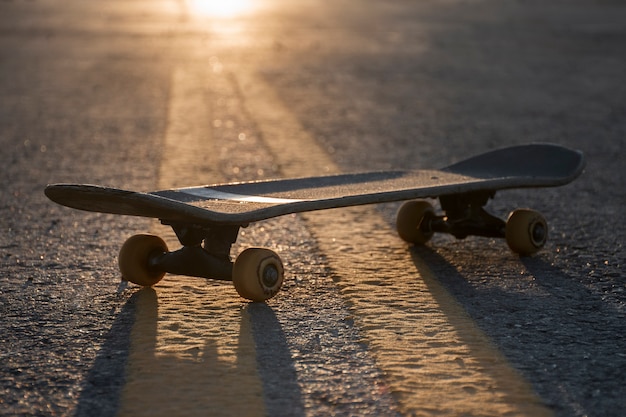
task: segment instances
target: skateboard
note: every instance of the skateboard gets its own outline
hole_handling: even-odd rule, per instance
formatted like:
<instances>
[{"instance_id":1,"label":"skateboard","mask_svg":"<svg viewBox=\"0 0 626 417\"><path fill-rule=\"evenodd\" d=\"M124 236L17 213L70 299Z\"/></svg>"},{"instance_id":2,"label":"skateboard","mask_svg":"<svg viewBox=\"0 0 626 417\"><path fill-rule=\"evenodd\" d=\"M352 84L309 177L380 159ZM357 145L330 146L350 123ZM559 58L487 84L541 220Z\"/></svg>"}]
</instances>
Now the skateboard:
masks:
<instances>
[{"instance_id":1,"label":"skateboard","mask_svg":"<svg viewBox=\"0 0 626 417\"><path fill-rule=\"evenodd\" d=\"M232 262L230 253L240 229L252 223L288 214L360 205L405 201L397 212L396 229L402 239L410 244L423 245L437 232L450 234L460 239L471 235L504 238L512 251L523 256L532 255L543 247L548 237L547 221L538 211L517 208L505 221L487 212L484 207L497 191L506 189L562 186L571 182L583 172L585 161L582 152L551 144L530 144L499 149L478 155L439 169L427 170L371 172L312 177L221 184L146 192L138 192L85 184L55 184L46 186L45 193L51 200L62 205L88 211L155 218L172 227L183 248L171 252L162 239L154 235L142 234L130 237L122 246L118 260L123 280L146 286L154 285L168 273L232 281L239 296L254 301L264 301L274 296L281 288L284 278L284 267L277 253L265 248L247 248ZM438 214L427 199L439 199L442 212Z\"/></svg>"}]
</instances>

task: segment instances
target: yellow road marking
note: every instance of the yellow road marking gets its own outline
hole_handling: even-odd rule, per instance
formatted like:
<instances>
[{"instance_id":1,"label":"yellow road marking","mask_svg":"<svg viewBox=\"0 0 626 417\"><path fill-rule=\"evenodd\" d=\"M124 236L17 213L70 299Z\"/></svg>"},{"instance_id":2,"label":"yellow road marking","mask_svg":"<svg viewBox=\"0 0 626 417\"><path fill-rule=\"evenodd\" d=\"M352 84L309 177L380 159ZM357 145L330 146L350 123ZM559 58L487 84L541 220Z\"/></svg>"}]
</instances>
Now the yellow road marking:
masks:
<instances>
[{"instance_id":1,"label":"yellow road marking","mask_svg":"<svg viewBox=\"0 0 626 417\"><path fill-rule=\"evenodd\" d=\"M520 415L544 416L552 414L541 402L528 383L506 360L448 292L443 288L424 262L416 256L412 258L408 250L378 213L371 206L304 214L304 216L337 277L338 283L355 316L355 321L363 331L378 364L386 375L403 415L476 415L487 416ZM316 175L341 171L324 150L306 133L297 120L276 96L274 91L258 77L249 74L242 77L240 82L246 105L285 176Z\"/></svg>"},{"instance_id":2,"label":"yellow road marking","mask_svg":"<svg viewBox=\"0 0 626 417\"><path fill-rule=\"evenodd\" d=\"M231 287L200 279L169 276L153 289L142 289L137 296L136 320L131 333L131 345L127 369L127 381L123 391L119 412L120 416L229 416L265 416L262 386L257 370L255 346L251 333L249 316ZM209 168L217 166L216 144L211 141L210 93L208 84L211 80L210 68L186 66L173 71L167 125L158 187L162 189L206 181L217 182L221 180L218 172ZM171 231L165 240L173 248L179 245ZM155 230L161 235L167 229L155 225Z\"/></svg>"}]
</instances>

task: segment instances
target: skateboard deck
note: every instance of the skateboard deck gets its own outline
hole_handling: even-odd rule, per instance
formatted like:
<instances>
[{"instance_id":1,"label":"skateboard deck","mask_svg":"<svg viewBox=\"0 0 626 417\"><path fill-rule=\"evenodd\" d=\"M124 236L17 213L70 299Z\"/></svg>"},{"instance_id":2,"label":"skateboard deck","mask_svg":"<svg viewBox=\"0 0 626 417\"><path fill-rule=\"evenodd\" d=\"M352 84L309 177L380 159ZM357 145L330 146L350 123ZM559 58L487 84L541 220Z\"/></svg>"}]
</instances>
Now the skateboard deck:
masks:
<instances>
[{"instance_id":1,"label":"skateboard deck","mask_svg":"<svg viewBox=\"0 0 626 417\"><path fill-rule=\"evenodd\" d=\"M170 252L162 238L151 235L134 235L123 244L118 258L123 280L146 286L154 285L168 273L232 281L239 295L252 301L264 301L274 296L283 284L284 268L279 256L267 248L250 248L245 250L232 262L229 254L241 228L250 223L292 213L360 205L408 200L397 212L396 225L399 236L407 242L417 245L426 243L435 232L448 233L460 239L470 235L505 238L512 251L521 255L530 255L542 248L547 239L547 223L540 213L527 209L514 210L506 221L492 215L483 208L499 189L560 186L571 182L582 173L585 163L582 152L551 144L532 144L499 149L478 155L439 169L429 170L375 172L211 185L155 191L145 193L91 185L75 184L59 184L46 186L45 193L52 201L73 208L97 212L158 218L163 223L172 227L182 245L181 249ZM421 198L439 198L444 215L437 215L432 205Z\"/></svg>"},{"instance_id":2,"label":"skateboard deck","mask_svg":"<svg viewBox=\"0 0 626 417\"><path fill-rule=\"evenodd\" d=\"M145 193L91 185L75 184L49 185L44 192L50 199L65 206L88 211L157 218L165 221L201 224L218 224L241 225L292 213L368 204L437 197L486 190L492 191L515 188L560 186L572 182L584 169L583 153L552 144L532 144L499 149L473 157L437 170L371 172L351 174L211 185L158 191Z\"/></svg>"}]
</instances>

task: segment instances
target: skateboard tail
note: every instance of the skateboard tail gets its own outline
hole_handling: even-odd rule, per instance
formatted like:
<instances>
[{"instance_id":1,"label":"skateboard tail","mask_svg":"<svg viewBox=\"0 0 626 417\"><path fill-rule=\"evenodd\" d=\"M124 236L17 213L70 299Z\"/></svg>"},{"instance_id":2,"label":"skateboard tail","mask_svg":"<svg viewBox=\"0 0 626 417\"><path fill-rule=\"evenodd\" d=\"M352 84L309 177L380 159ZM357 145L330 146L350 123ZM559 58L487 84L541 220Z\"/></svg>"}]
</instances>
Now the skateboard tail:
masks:
<instances>
[{"instance_id":1,"label":"skateboard tail","mask_svg":"<svg viewBox=\"0 0 626 417\"><path fill-rule=\"evenodd\" d=\"M565 148L559 145L547 143L536 143L503 148L480 154L445 167L442 171L462 174L469 173L473 176L484 179L499 178L518 178L517 183L512 182L508 188L516 188L550 186L558 186L568 184L581 175L586 165L584 155L581 151Z\"/></svg>"},{"instance_id":2,"label":"skateboard tail","mask_svg":"<svg viewBox=\"0 0 626 417\"><path fill-rule=\"evenodd\" d=\"M191 222L197 221L206 223L206 211L202 209L184 203L173 201L163 197L130 191L83 184L55 184L46 186L44 192L49 199L63 206L86 211L113 214L165 219L172 221Z\"/></svg>"}]
</instances>

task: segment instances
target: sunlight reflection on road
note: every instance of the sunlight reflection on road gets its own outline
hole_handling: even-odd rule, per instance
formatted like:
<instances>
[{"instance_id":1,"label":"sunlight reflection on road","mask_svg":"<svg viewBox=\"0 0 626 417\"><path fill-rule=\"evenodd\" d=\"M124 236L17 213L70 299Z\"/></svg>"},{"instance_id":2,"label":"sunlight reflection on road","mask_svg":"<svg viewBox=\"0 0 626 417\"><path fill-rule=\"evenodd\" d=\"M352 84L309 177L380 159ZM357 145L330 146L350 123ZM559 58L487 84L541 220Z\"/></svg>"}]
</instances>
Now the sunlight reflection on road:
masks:
<instances>
[{"instance_id":1,"label":"sunlight reflection on road","mask_svg":"<svg viewBox=\"0 0 626 417\"><path fill-rule=\"evenodd\" d=\"M215 17L224 18L235 17L255 11L259 4L259 1L249 0L230 0L226 1L222 0L186 0L186 5L190 14L200 17Z\"/></svg>"}]
</instances>

